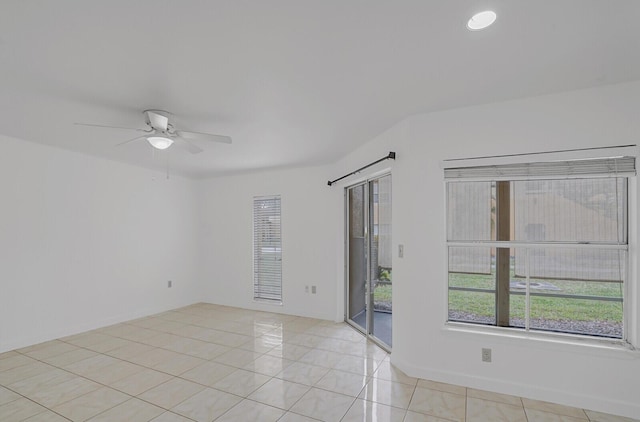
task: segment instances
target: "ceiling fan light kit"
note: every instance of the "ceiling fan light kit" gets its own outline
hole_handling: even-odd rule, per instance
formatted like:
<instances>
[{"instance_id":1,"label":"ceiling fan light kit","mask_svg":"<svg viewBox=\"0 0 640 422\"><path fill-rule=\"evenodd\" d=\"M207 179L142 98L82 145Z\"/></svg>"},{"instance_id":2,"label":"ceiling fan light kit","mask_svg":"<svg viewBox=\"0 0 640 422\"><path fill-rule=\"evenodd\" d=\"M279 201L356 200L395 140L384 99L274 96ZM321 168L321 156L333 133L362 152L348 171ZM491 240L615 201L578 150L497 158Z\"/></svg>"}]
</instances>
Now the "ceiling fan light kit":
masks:
<instances>
[{"instance_id":1,"label":"ceiling fan light kit","mask_svg":"<svg viewBox=\"0 0 640 422\"><path fill-rule=\"evenodd\" d=\"M193 132L176 129L170 120L172 115L168 112L161 110L144 110L145 120L148 129L130 128L125 128L117 126L99 125L95 124L75 123L79 125L106 128L110 128L130 130L146 133L144 135L119 143L118 146L141 140L145 140L154 148L161 150L169 149L175 142L192 153L199 153L204 150L191 141L217 142L231 144L232 140L230 137L199 132Z\"/></svg>"},{"instance_id":2,"label":"ceiling fan light kit","mask_svg":"<svg viewBox=\"0 0 640 422\"><path fill-rule=\"evenodd\" d=\"M166 137L154 136L150 136L152 137L147 137L147 140L151 146L159 150L164 150L170 147L174 142L172 139Z\"/></svg>"}]
</instances>

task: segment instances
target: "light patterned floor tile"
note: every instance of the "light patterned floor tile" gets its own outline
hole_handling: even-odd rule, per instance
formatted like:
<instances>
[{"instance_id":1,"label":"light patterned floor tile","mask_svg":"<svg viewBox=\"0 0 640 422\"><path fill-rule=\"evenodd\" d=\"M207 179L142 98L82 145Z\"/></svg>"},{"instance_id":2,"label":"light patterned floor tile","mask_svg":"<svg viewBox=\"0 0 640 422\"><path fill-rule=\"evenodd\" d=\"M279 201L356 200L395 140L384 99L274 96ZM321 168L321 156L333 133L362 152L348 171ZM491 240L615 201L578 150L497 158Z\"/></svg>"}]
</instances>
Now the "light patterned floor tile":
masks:
<instances>
[{"instance_id":1,"label":"light patterned floor tile","mask_svg":"<svg viewBox=\"0 0 640 422\"><path fill-rule=\"evenodd\" d=\"M467 388L467 397L471 397L502 403L508 404L516 406L523 406L522 401L520 397L504 394L497 393L479 389Z\"/></svg>"},{"instance_id":2,"label":"light patterned floor tile","mask_svg":"<svg viewBox=\"0 0 640 422\"><path fill-rule=\"evenodd\" d=\"M38 375L24 379L8 385L9 388L18 393L28 397L32 396L33 394L43 390L47 390L60 384L77 377L70 373L59 369L56 369L52 371L48 371Z\"/></svg>"},{"instance_id":3,"label":"light patterned floor tile","mask_svg":"<svg viewBox=\"0 0 640 422\"><path fill-rule=\"evenodd\" d=\"M151 422L191 422L194 420L186 418L180 415L168 411L151 420Z\"/></svg>"},{"instance_id":4,"label":"light patterned floor tile","mask_svg":"<svg viewBox=\"0 0 640 422\"><path fill-rule=\"evenodd\" d=\"M143 355L155 349L155 347L146 344L131 342L133 343L108 351L106 354L116 358L124 360L128 360L133 357Z\"/></svg>"},{"instance_id":5,"label":"light patterned floor tile","mask_svg":"<svg viewBox=\"0 0 640 422\"><path fill-rule=\"evenodd\" d=\"M269 355L278 357L289 360L296 361L311 350L311 348L305 346L289 344L283 344L277 347L266 353Z\"/></svg>"},{"instance_id":6,"label":"light patterned floor tile","mask_svg":"<svg viewBox=\"0 0 640 422\"><path fill-rule=\"evenodd\" d=\"M301 362L323 367L332 368L345 357L343 354L322 350L315 349L310 351L301 357L298 361Z\"/></svg>"},{"instance_id":7,"label":"light patterned floor tile","mask_svg":"<svg viewBox=\"0 0 640 422\"><path fill-rule=\"evenodd\" d=\"M0 354L0 420L40 422L83 421L93 417L95 421L115 420L169 422L210 421L214 414L222 420L276 420L283 422L305 422L321 420L392 421L415 422L489 421L568 422L616 422L640 422L636 420L503 394L413 378L392 365L388 353L345 324L202 303ZM173 412L171 408L182 411L183 415Z\"/></svg>"},{"instance_id":8,"label":"light patterned floor tile","mask_svg":"<svg viewBox=\"0 0 640 422\"><path fill-rule=\"evenodd\" d=\"M528 422L584 422L586 419L563 415L557 414L529 408L525 410Z\"/></svg>"},{"instance_id":9,"label":"light patterned floor tile","mask_svg":"<svg viewBox=\"0 0 640 422\"><path fill-rule=\"evenodd\" d=\"M56 371L58 368L36 361L32 361L35 363L30 363L26 365L19 366L2 372L0 372L0 385L8 385L42 374L49 372Z\"/></svg>"},{"instance_id":10,"label":"light patterned floor tile","mask_svg":"<svg viewBox=\"0 0 640 422\"><path fill-rule=\"evenodd\" d=\"M156 331L155 335L148 338L138 340L138 342L146 345L150 345L159 348L179 339L179 336L174 335L169 333Z\"/></svg>"},{"instance_id":11,"label":"light patterned floor tile","mask_svg":"<svg viewBox=\"0 0 640 422\"><path fill-rule=\"evenodd\" d=\"M367 384L359 396L359 398L378 403L406 409L408 408L415 389L415 387L405 384L373 378Z\"/></svg>"},{"instance_id":12,"label":"light patterned floor tile","mask_svg":"<svg viewBox=\"0 0 640 422\"><path fill-rule=\"evenodd\" d=\"M178 404L206 388L201 385L178 378L174 378L149 390L139 396L139 398L169 410Z\"/></svg>"},{"instance_id":13,"label":"light patterned floor tile","mask_svg":"<svg viewBox=\"0 0 640 422\"><path fill-rule=\"evenodd\" d=\"M40 347L39 347L24 354L34 359L41 360L59 355L68 352L78 349L78 347L58 340L53 340L55 341L45 343Z\"/></svg>"},{"instance_id":14,"label":"light patterned floor tile","mask_svg":"<svg viewBox=\"0 0 640 422\"><path fill-rule=\"evenodd\" d=\"M235 348L240 346L248 342L251 338L251 337L244 335L237 334L226 332L221 331L212 338L210 342L218 344L229 347Z\"/></svg>"},{"instance_id":15,"label":"light patterned floor tile","mask_svg":"<svg viewBox=\"0 0 640 422\"><path fill-rule=\"evenodd\" d=\"M419 379L417 385L418 387L425 388L462 395L467 395L466 387L445 383L427 380L423 379Z\"/></svg>"},{"instance_id":16,"label":"light patterned floor tile","mask_svg":"<svg viewBox=\"0 0 640 422\"><path fill-rule=\"evenodd\" d=\"M467 417L466 422L482 422L486 421L499 422L527 422L527 417L522 406L518 406L475 398L467 398Z\"/></svg>"},{"instance_id":17,"label":"light patterned floor tile","mask_svg":"<svg viewBox=\"0 0 640 422\"><path fill-rule=\"evenodd\" d=\"M368 401L357 399L344 417L340 422L375 422L379 421L392 422L403 422L406 411L405 410Z\"/></svg>"},{"instance_id":18,"label":"light patterned floor tile","mask_svg":"<svg viewBox=\"0 0 640 422\"><path fill-rule=\"evenodd\" d=\"M140 422L144 422L149 421L163 413L165 411L158 407L140 400L133 398L90 419L89 422L110 422L117 421Z\"/></svg>"},{"instance_id":19,"label":"light patterned floor tile","mask_svg":"<svg viewBox=\"0 0 640 422\"><path fill-rule=\"evenodd\" d=\"M278 418L278 422L316 422L320 420L301 415L291 412L286 412L279 420Z\"/></svg>"},{"instance_id":20,"label":"light patterned floor tile","mask_svg":"<svg viewBox=\"0 0 640 422\"><path fill-rule=\"evenodd\" d=\"M338 393L356 397L360 394L369 379L364 376L336 370L330 370L321 380L313 386Z\"/></svg>"},{"instance_id":21,"label":"light patterned floor tile","mask_svg":"<svg viewBox=\"0 0 640 422\"><path fill-rule=\"evenodd\" d=\"M96 331L90 331L88 332L82 333L62 338L61 340L70 343L79 347L89 348L100 343L107 342L116 338Z\"/></svg>"},{"instance_id":22,"label":"light patterned floor tile","mask_svg":"<svg viewBox=\"0 0 640 422\"><path fill-rule=\"evenodd\" d=\"M188 355L178 354L179 355L169 360L165 361L153 366L153 369L163 372L178 376L187 371L206 362L205 360Z\"/></svg>"},{"instance_id":23,"label":"light patterned floor tile","mask_svg":"<svg viewBox=\"0 0 640 422\"><path fill-rule=\"evenodd\" d=\"M220 422L233 422L244 421L267 422L275 422L279 420L284 413L284 411L264 404L245 399L222 416L215 421Z\"/></svg>"},{"instance_id":24,"label":"light patterned floor tile","mask_svg":"<svg viewBox=\"0 0 640 422\"><path fill-rule=\"evenodd\" d=\"M292 361L273 356L267 355L262 355L252 362L243 367L243 369L252 371L260 373L266 375L271 376L275 376L287 367L294 363L294 361Z\"/></svg>"},{"instance_id":25,"label":"light patterned floor tile","mask_svg":"<svg viewBox=\"0 0 640 422\"><path fill-rule=\"evenodd\" d=\"M74 421L84 421L109 409L129 399L130 396L106 387L101 388L66 402L51 409L61 415Z\"/></svg>"},{"instance_id":26,"label":"light patterned floor tile","mask_svg":"<svg viewBox=\"0 0 640 422\"><path fill-rule=\"evenodd\" d=\"M24 422L68 422L68 419L65 418L51 411L48 410L44 412L36 414L36 415L24 420Z\"/></svg>"},{"instance_id":27,"label":"light patterned floor tile","mask_svg":"<svg viewBox=\"0 0 640 422\"><path fill-rule=\"evenodd\" d=\"M122 379L135 374L145 369L144 367L125 361L119 361L117 362L99 369L88 371L82 375L94 381L107 385L111 385Z\"/></svg>"},{"instance_id":28,"label":"light patterned floor tile","mask_svg":"<svg viewBox=\"0 0 640 422\"><path fill-rule=\"evenodd\" d=\"M187 353L192 356L207 360L210 360L225 353L231 349L229 347L212 343L200 342L199 345L189 350Z\"/></svg>"},{"instance_id":29,"label":"light patterned floor tile","mask_svg":"<svg viewBox=\"0 0 640 422\"><path fill-rule=\"evenodd\" d=\"M409 406L409 410L459 422L463 422L465 418L465 404L466 398L460 395L423 388L416 387Z\"/></svg>"},{"instance_id":30,"label":"light patterned floor tile","mask_svg":"<svg viewBox=\"0 0 640 422\"><path fill-rule=\"evenodd\" d=\"M378 367L381 362L370 358L353 356L343 356L341 360L335 365L334 365L333 369L354 373L362 375L372 376Z\"/></svg>"},{"instance_id":31,"label":"light patterned floor tile","mask_svg":"<svg viewBox=\"0 0 640 422\"><path fill-rule=\"evenodd\" d=\"M220 380L213 385L213 388L237 395L242 397L246 397L271 379L268 376L249 371L239 369Z\"/></svg>"},{"instance_id":32,"label":"light patterned floor tile","mask_svg":"<svg viewBox=\"0 0 640 422\"><path fill-rule=\"evenodd\" d=\"M15 368L29 364L32 364L37 362L36 360L24 355L20 354L15 354L0 360L0 372L8 371Z\"/></svg>"},{"instance_id":33,"label":"light patterned floor tile","mask_svg":"<svg viewBox=\"0 0 640 422\"><path fill-rule=\"evenodd\" d=\"M439 418L434 416L424 414L410 411L407 411L405 418L403 422L451 422L450 420L446 419ZM487 422L493 422L491 421L484 421Z\"/></svg>"},{"instance_id":34,"label":"light patterned floor tile","mask_svg":"<svg viewBox=\"0 0 640 422\"><path fill-rule=\"evenodd\" d=\"M133 356L126 360L130 362L150 368L170 360L174 359L180 355L178 353L160 348L156 348L152 350L142 354Z\"/></svg>"},{"instance_id":35,"label":"light patterned floor tile","mask_svg":"<svg viewBox=\"0 0 640 422\"><path fill-rule=\"evenodd\" d=\"M21 355L18 352L14 351L6 351L8 352L4 352L0 353L0 360L10 357Z\"/></svg>"},{"instance_id":36,"label":"light patterned floor tile","mask_svg":"<svg viewBox=\"0 0 640 422\"><path fill-rule=\"evenodd\" d=\"M408 376L403 372L399 369L394 366L388 361L383 361L379 366L376 371L373 375L374 378L382 379L384 380L403 383L409 385L416 386L419 379L412 377Z\"/></svg>"},{"instance_id":37,"label":"light patterned floor tile","mask_svg":"<svg viewBox=\"0 0 640 422\"><path fill-rule=\"evenodd\" d=\"M111 337L110 339L100 342L86 346L85 347L90 350L100 353L104 353L117 348L130 344L130 342L124 339L115 337Z\"/></svg>"},{"instance_id":38,"label":"light patterned floor tile","mask_svg":"<svg viewBox=\"0 0 640 422\"><path fill-rule=\"evenodd\" d=\"M238 349L232 349L214 358L213 361L238 368L242 368L255 360L262 355L261 354L244 350Z\"/></svg>"},{"instance_id":39,"label":"light patterned floor tile","mask_svg":"<svg viewBox=\"0 0 640 422\"><path fill-rule=\"evenodd\" d=\"M116 363L120 362L120 360L103 354L98 354L96 356L73 363L65 366L64 369L79 375L83 375L96 372L103 368Z\"/></svg>"},{"instance_id":40,"label":"light patterned floor tile","mask_svg":"<svg viewBox=\"0 0 640 422\"><path fill-rule=\"evenodd\" d=\"M524 398L522 399L525 409L540 410L546 412L553 413L561 415L570 416L581 419L588 420L588 419L585 413L582 409L566 406L558 404L535 400Z\"/></svg>"},{"instance_id":41,"label":"light patterned floor tile","mask_svg":"<svg viewBox=\"0 0 640 422\"><path fill-rule=\"evenodd\" d=\"M344 416L351 406L355 399L352 397L319 389L313 388L308 392L290 409L292 412L311 417L320 417L327 422L337 422Z\"/></svg>"},{"instance_id":42,"label":"light patterned floor tile","mask_svg":"<svg viewBox=\"0 0 640 422\"><path fill-rule=\"evenodd\" d=\"M212 386L217 382L237 370L237 368L219 363L215 362L206 362L182 374L181 378L187 379L194 382L208 386Z\"/></svg>"},{"instance_id":43,"label":"light patterned floor tile","mask_svg":"<svg viewBox=\"0 0 640 422\"><path fill-rule=\"evenodd\" d=\"M258 337L248 341L237 348L245 350L263 354L268 352L277 346L281 345L281 342L275 341L271 338Z\"/></svg>"},{"instance_id":44,"label":"light patterned floor tile","mask_svg":"<svg viewBox=\"0 0 640 422\"><path fill-rule=\"evenodd\" d=\"M0 386L0 406L10 402L18 399L22 397L14 392L5 388L5 387Z\"/></svg>"},{"instance_id":45,"label":"light patterned floor tile","mask_svg":"<svg viewBox=\"0 0 640 422\"><path fill-rule=\"evenodd\" d=\"M283 371L276 375L277 378L283 379L288 381L295 382L311 386L318 382L325 375L329 372L328 368L319 367L299 362L296 362L285 368Z\"/></svg>"},{"instance_id":46,"label":"light patterned floor tile","mask_svg":"<svg viewBox=\"0 0 640 422\"><path fill-rule=\"evenodd\" d=\"M322 343L328 339L320 336L311 335L307 334L296 334L284 342L286 343L299 345L308 347L315 348Z\"/></svg>"},{"instance_id":47,"label":"light patterned floor tile","mask_svg":"<svg viewBox=\"0 0 640 422\"><path fill-rule=\"evenodd\" d=\"M199 422L208 422L214 420L237 404L242 400L240 397L210 388L207 388L202 391L194 395L171 409L174 412Z\"/></svg>"},{"instance_id":48,"label":"light patterned floor tile","mask_svg":"<svg viewBox=\"0 0 640 422\"><path fill-rule=\"evenodd\" d=\"M30 417L46 411L47 409L25 398L21 398L0 406L0 420L4 422L15 422L22 421Z\"/></svg>"},{"instance_id":49,"label":"light patterned floor tile","mask_svg":"<svg viewBox=\"0 0 640 422\"><path fill-rule=\"evenodd\" d=\"M310 387L304 385L275 378L271 379L248 397L249 399L282 409L287 410L301 398L305 394L309 391Z\"/></svg>"},{"instance_id":50,"label":"light patterned floor tile","mask_svg":"<svg viewBox=\"0 0 640 422\"><path fill-rule=\"evenodd\" d=\"M49 364L57 367L62 368L71 364L79 362L83 360L98 356L98 353L87 349L80 348L76 348L75 350L51 357L41 359L45 362Z\"/></svg>"},{"instance_id":51,"label":"light patterned floor tile","mask_svg":"<svg viewBox=\"0 0 640 422\"><path fill-rule=\"evenodd\" d=\"M110 385L113 388L133 396L136 396L173 378L173 376L147 368L119 380Z\"/></svg>"},{"instance_id":52,"label":"light patterned floor tile","mask_svg":"<svg viewBox=\"0 0 640 422\"><path fill-rule=\"evenodd\" d=\"M63 382L42 386L31 393L27 395L28 398L46 407L51 408L58 405L81 396L102 387L98 384L81 377L73 377L73 378Z\"/></svg>"},{"instance_id":53,"label":"light patterned floor tile","mask_svg":"<svg viewBox=\"0 0 640 422\"><path fill-rule=\"evenodd\" d=\"M640 422L640 419L635 419L619 416L588 410L585 411L588 417L591 422Z\"/></svg>"}]
</instances>

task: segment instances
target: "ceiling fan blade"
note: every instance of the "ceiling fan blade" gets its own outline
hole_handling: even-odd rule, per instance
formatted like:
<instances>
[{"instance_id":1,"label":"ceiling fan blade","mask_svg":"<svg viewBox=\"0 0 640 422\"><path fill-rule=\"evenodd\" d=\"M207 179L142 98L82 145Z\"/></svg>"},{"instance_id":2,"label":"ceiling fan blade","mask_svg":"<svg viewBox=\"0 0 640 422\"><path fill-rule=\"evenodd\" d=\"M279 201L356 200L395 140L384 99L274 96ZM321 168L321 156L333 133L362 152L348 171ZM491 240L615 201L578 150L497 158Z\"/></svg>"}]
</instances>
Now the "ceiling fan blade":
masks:
<instances>
[{"instance_id":1,"label":"ceiling fan blade","mask_svg":"<svg viewBox=\"0 0 640 422\"><path fill-rule=\"evenodd\" d=\"M199 147L185 139L180 137L174 137L173 140L177 141L178 144L182 147L189 151L190 153L195 154L200 153L204 151L203 149Z\"/></svg>"},{"instance_id":2,"label":"ceiling fan blade","mask_svg":"<svg viewBox=\"0 0 640 422\"><path fill-rule=\"evenodd\" d=\"M222 143L231 144L232 140L230 136L217 135L205 133L198 132L184 131L180 130L175 132L182 137L189 140L197 140L218 142Z\"/></svg>"},{"instance_id":3,"label":"ceiling fan blade","mask_svg":"<svg viewBox=\"0 0 640 422\"><path fill-rule=\"evenodd\" d=\"M137 131L146 132L145 130L137 128L131 128L115 126L103 125L94 124L82 123L77 123L77 122L73 124L76 125L81 126L98 127L102 128L119 129L130 130Z\"/></svg>"},{"instance_id":4,"label":"ceiling fan blade","mask_svg":"<svg viewBox=\"0 0 640 422\"><path fill-rule=\"evenodd\" d=\"M139 140L146 140L147 136L146 135L144 136L139 136L125 141L120 143L116 144L116 146L120 146Z\"/></svg>"},{"instance_id":5,"label":"ceiling fan blade","mask_svg":"<svg viewBox=\"0 0 640 422\"><path fill-rule=\"evenodd\" d=\"M158 113L152 109L145 111L148 120L151 127L161 132L166 132L168 125L168 117Z\"/></svg>"}]
</instances>

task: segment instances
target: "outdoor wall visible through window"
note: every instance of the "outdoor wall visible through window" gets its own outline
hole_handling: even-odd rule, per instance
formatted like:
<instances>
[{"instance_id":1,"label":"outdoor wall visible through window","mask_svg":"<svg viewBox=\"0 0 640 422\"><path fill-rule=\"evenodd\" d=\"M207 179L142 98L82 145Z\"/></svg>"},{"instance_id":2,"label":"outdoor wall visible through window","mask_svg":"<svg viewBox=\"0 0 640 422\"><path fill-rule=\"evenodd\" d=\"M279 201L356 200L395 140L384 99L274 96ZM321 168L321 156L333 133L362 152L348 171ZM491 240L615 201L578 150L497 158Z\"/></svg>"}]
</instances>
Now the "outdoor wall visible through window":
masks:
<instances>
[{"instance_id":1,"label":"outdoor wall visible through window","mask_svg":"<svg viewBox=\"0 0 640 422\"><path fill-rule=\"evenodd\" d=\"M628 262L627 209L628 176L635 174L635 160L632 156L606 159L504 166L446 169L448 270L448 321L460 322L621 339L625 338L625 317L624 296Z\"/></svg>"},{"instance_id":2,"label":"outdoor wall visible through window","mask_svg":"<svg viewBox=\"0 0 640 422\"><path fill-rule=\"evenodd\" d=\"M267 197L255 197L253 204L254 240L253 244L254 266L254 299L281 303L282 299L282 253L281 230L281 201L280 196L269 196Z\"/></svg>"}]
</instances>

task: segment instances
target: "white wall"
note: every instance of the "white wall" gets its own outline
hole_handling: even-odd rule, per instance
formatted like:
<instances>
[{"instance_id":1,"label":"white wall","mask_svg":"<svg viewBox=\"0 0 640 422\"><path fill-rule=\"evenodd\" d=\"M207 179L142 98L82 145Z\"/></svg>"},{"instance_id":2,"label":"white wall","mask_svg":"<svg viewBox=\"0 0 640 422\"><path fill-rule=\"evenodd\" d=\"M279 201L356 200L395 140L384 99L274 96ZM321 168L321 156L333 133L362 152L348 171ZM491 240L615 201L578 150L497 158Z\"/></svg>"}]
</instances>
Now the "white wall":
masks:
<instances>
[{"instance_id":1,"label":"white wall","mask_svg":"<svg viewBox=\"0 0 640 422\"><path fill-rule=\"evenodd\" d=\"M405 120L335 164L334 173L339 174L385 155L390 150L396 151L398 158L393 164L393 245L404 244L404 258L394 257L393 268L394 291L393 348L392 361L410 375L545 400L561 400L566 404L636 417L640 417L640 352L544 342L536 340L449 331L445 329L446 311L446 265L443 173L440 164L443 159L630 144L640 142L640 82L414 116ZM493 364L481 363L481 347L493 348ZM633 235L638 238L637 215L633 222ZM639 303L637 288L628 299ZM343 267L342 254L338 254L337 270ZM639 250L634 246L630 252L637 261ZM333 195L340 196L340 188L336 188ZM634 314L636 328L640 322ZM336 245L343 246L336 238Z\"/></svg>"},{"instance_id":2,"label":"white wall","mask_svg":"<svg viewBox=\"0 0 640 422\"><path fill-rule=\"evenodd\" d=\"M395 162L386 161L371 169L369 175L391 165L393 180L393 245L405 244L405 257L394 259L394 332L392 360L411 375L545 400L560 400L566 404L630 416L640 416L640 353L446 330L446 262L444 220L444 189L440 164L442 159L639 143L640 82L414 116L406 119L332 166L265 172L192 181L174 177L170 181L150 171L3 137L0 169L0 351L129 318L202 300L215 303L329 319L341 319L344 312L344 240L343 187L357 178L330 188L325 183L394 150L399 156ZM284 306L263 305L252 301L252 196L281 194L282 198ZM481 363L480 348L493 348L493 364ZM317 295L304 293L304 285L317 285ZM175 281L174 289L166 289L167 278ZM638 238L637 216L633 222L633 234ZM637 288L631 299L640 300ZM636 246L630 251L637 260Z\"/></svg>"},{"instance_id":3,"label":"white wall","mask_svg":"<svg viewBox=\"0 0 640 422\"><path fill-rule=\"evenodd\" d=\"M200 209L202 214L201 241L205 302L327 319L342 319L342 314L337 315L336 253L340 239L336 235L342 217L341 198L336 198L327 184L327 168L311 168L274 171L214 178L200 182ZM253 301L253 196L281 194L283 273L283 306ZM317 286L317 294L305 293L305 286Z\"/></svg>"},{"instance_id":4,"label":"white wall","mask_svg":"<svg viewBox=\"0 0 640 422\"><path fill-rule=\"evenodd\" d=\"M198 280L196 182L178 177L167 180L164 174L7 137L0 138L0 352L196 302L201 299ZM173 280L173 288L167 289L168 279Z\"/></svg>"}]
</instances>

